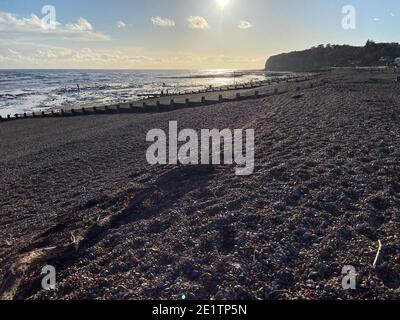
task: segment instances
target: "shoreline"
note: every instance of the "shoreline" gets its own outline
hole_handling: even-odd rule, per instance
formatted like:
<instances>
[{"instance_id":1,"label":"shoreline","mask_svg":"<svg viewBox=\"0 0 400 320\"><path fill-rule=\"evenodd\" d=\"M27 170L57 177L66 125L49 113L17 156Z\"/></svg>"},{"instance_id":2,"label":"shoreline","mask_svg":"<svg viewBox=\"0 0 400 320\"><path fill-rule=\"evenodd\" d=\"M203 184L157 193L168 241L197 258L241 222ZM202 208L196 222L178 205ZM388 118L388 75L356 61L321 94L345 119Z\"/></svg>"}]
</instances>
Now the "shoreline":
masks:
<instances>
[{"instance_id":1,"label":"shoreline","mask_svg":"<svg viewBox=\"0 0 400 320\"><path fill-rule=\"evenodd\" d=\"M250 90L257 90L261 95L265 95L267 90L270 90L272 86L288 82L296 81L304 82L319 76L316 74L309 74L308 76L296 75L262 81L254 81L230 86L214 87L204 90L193 91L189 92L185 91L177 93L163 94L143 95L145 98L133 101L127 101L110 105L93 103L83 104L78 108L70 106L58 107L49 108L43 111L26 113L4 116L0 116L0 122L3 121L30 118L71 116L71 110L75 110L74 115L82 115L108 113L113 113L117 112L118 107L123 108L122 112L129 112L129 109L134 109L130 112L146 112L146 107L153 109L157 107L157 101L165 107L166 111L171 110L171 99L178 105L183 104L189 107L194 106L201 102L203 96L209 103L216 102L220 102L219 95L223 94L223 100L234 100L237 93L242 94L242 98L251 97ZM186 99L190 99L193 104L187 104ZM106 106L109 110L104 110Z\"/></svg>"},{"instance_id":2,"label":"shoreline","mask_svg":"<svg viewBox=\"0 0 400 320\"><path fill-rule=\"evenodd\" d=\"M274 86L267 86L254 98L254 89L241 89L253 94L251 99L238 99L232 90L232 98L217 104L205 104L201 107L179 108L166 112L111 114L107 116L29 118L23 121L4 121L0 126L0 200L2 204L0 215L0 297L7 299L179 299L183 293L190 299L259 299L266 300L311 299L398 299L400 295L400 241L398 237L400 197L399 173L400 99L396 74L385 72L370 73L363 71L336 70L319 76L316 80L280 84L279 94L274 94ZM148 166L144 156L149 145L145 140L148 131L157 127L167 131L169 121L178 121L179 128L191 128L196 131L206 128L226 129L251 128L255 130L255 170L253 176L235 177L232 166ZM53 264L57 271L57 289L52 292L41 291L37 285L43 264ZM354 266L357 272L357 291L347 291L342 288L343 266ZM377 260L378 239L383 247Z\"/></svg>"}]
</instances>

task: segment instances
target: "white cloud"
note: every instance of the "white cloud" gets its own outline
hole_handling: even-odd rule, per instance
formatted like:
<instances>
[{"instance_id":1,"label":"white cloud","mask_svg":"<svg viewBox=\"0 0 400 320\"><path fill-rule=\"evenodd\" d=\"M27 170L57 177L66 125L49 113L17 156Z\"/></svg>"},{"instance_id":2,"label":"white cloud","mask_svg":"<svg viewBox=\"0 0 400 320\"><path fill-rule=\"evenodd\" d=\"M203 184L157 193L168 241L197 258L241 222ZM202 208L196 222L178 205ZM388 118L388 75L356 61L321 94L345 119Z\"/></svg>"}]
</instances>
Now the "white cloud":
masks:
<instances>
[{"instance_id":1,"label":"white cloud","mask_svg":"<svg viewBox=\"0 0 400 320\"><path fill-rule=\"evenodd\" d=\"M117 28L121 29L126 27L126 23L120 20L121 21L117 21L116 24Z\"/></svg>"},{"instance_id":2,"label":"white cloud","mask_svg":"<svg viewBox=\"0 0 400 320\"><path fill-rule=\"evenodd\" d=\"M14 15L10 13L2 12L0 12L0 30L8 29L19 30L29 29L30 30L39 30L43 29L42 26L42 22L36 15L32 14L31 14L30 18L25 18L19 19Z\"/></svg>"},{"instance_id":3,"label":"white cloud","mask_svg":"<svg viewBox=\"0 0 400 320\"><path fill-rule=\"evenodd\" d=\"M380 18L374 18L373 20L377 22L381 20Z\"/></svg>"},{"instance_id":4,"label":"white cloud","mask_svg":"<svg viewBox=\"0 0 400 320\"><path fill-rule=\"evenodd\" d=\"M195 29L209 29L210 27L208 23L204 17L198 16L191 16L188 18L189 26L190 28Z\"/></svg>"},{"instance_id":5,"label":"white cloud","mask_svg":"<svg viewBox=\"0 0 400 320\"><path fill-rule=\"evenodd\" d=\"M20 53L12 49L8 48L8 52L12 54L13 55L20 55Z\"/></svg>"},{"instance_id":6,"label":"white cloud","mask_svg":"<svg viewBox=\"0 0 400 320\"><path fill-rule=\"evenodd\" d=\"M175 21L171 19L165 18L158 16L154 16L156 17L152 17L151 20L153 24L153 25L161 27L174 27L175 25Z\"/></svg>"},{"instance_id":7,"label":"white cloud","mask_svg":"<svg viewBox=\"0 0 400 320\"><path fill-rule=\"evenodd\" d=\"M243 20L242 19L239 23L238 27L241 29L248 29L253 27L251 23L247 21Z\"/></svg>"},{"instance_id":8,"label":"white cloud","mask_svg":"<svg viewBox=\"0 0 400 320\"><path fill-rule=\"evenodd\" d=\"M395 13L391 13L389 14L393 17L395 17Z\"/></svg>"},{"instance_id":9,"label":"white cloud","mask_svg":"<svg viewBox=\"0 0 400 320\"><path fill-rule=\"evenodd\" d=\"M66 29L74 31L91 31L93 30L93 26L85 19L81 17L82 18L79 18L77 23L75 24L67 24L65 25Z\"/></svg>"},{"instance_id":10,"label":"white cloud","mask_svg":"<svg viewBox=\"0 0 400 320\"><path fill-rule=\"evenodd\" d=\"M16 34L20 36L26 36L55 37L59 38L83 41L102 41L109 40L108 36L102 33L94 32L94 29L91 23L82 17L78 19L77 23L63 25L57 22L55 29L47 29L43 27L42 21L38 16L31 14L29 18L19 18L14 14L0 11L0 35L3 34L9 35L10 34Z\"/></svg>"}]
</instances>

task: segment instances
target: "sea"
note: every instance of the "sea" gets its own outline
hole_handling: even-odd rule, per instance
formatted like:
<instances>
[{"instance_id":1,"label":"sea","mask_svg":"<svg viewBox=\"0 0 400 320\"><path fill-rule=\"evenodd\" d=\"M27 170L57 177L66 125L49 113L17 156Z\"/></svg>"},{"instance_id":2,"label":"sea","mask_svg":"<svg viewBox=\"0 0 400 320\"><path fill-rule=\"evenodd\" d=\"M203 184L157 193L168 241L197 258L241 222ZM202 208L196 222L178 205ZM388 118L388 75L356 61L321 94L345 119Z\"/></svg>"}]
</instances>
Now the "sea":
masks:
<instances>
[{"instance_id":1,"label":"sea","mask_svg":"<svg viewBox=\"0 0 400 320\"><path fill-rule=\"evenodd\" d=\"M211 86L218 87L268 79L268 78L285 76L281 74L267 73L263 70L0 70L0 115L3 116L33 112L65 107L76 107L96 104L100 105L139 100L148 95L158 94L162 91L172 93L193 91L207 88Z\"/></svg>"}]
</instances>

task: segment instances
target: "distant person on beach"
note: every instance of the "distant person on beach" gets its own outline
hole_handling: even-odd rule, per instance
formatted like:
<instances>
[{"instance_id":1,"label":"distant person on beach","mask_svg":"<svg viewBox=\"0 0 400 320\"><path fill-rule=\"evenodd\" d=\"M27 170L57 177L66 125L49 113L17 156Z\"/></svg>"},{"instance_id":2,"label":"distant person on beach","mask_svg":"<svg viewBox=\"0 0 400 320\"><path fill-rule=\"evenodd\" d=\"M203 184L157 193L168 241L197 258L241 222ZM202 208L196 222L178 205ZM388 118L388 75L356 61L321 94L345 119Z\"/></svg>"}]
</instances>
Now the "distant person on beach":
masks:
<instances>
[{"instance_id":1,"label":"distant person on beach","mask_svg":"<svg viewBox=\"0 0 400 320\"><path fill-rule=\"evenodd\" d=\"M80 87L78 83L77 86L78 93L80 93Z\"/></svg>"}]
</instances>

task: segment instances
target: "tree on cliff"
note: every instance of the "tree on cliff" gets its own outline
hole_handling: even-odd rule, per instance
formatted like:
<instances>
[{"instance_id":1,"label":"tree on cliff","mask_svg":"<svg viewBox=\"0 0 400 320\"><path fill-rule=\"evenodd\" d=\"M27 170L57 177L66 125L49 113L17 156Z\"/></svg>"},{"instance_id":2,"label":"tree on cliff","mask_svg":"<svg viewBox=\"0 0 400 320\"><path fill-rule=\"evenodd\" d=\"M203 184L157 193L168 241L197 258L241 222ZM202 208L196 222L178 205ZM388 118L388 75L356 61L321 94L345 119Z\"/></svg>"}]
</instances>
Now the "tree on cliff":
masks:
<instances>
[{"instance_id":1,"label":"tree on cliff","mask_svg":"<svg viewBox=\"0 0 400 320\"><path fill-rule=\"evenodd\" d=\"M271 71L308 71L319 70L334 67L363 66L373 66L381 64L380 57L388 57L393 60L400 55L400 45L397 43L376 43L369 39L364 47L360 47L345 45L320 45L307 50L282 54L270 57L266 63L266 70Z\"/></svg>"}]
</instances>

